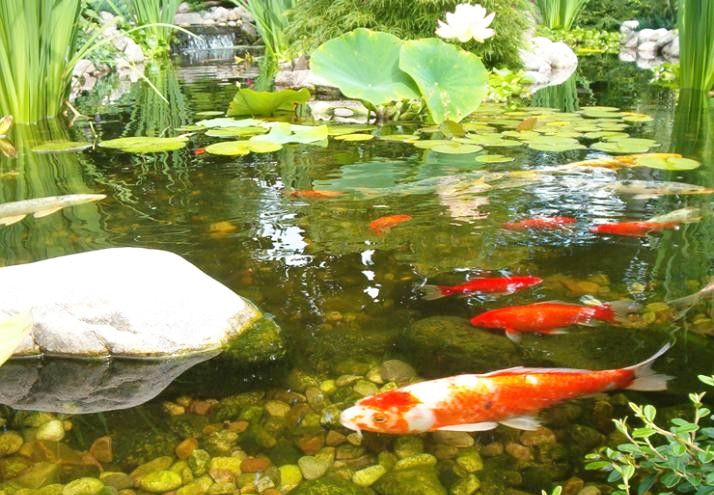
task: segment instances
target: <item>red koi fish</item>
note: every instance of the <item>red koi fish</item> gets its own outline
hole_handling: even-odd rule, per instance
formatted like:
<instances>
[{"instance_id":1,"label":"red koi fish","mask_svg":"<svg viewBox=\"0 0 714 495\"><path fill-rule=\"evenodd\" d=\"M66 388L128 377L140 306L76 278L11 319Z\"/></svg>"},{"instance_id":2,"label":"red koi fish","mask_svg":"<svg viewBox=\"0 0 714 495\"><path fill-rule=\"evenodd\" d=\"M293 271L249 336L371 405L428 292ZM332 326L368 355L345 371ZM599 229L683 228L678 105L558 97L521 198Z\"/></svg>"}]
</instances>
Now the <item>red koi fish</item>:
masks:
<instances>
[{"instance_id":1,"label":"red koi fish","mask_svg":"<svg viewBox=\"0 0 714 495\"><path fill-rule=\"evenodd\" d=\"M307 198L318 198L320 199L337 197L343 195L343 192L338 191L326 190L298 190L289 192L288 195L292 197Z\"/></svg>"},{"instance_id":2,"label":"red koi fish","mask_svg":"<svg viewBox=\"0 0 714 495\"><path fill-rule=\"evenodd\" d=\"M669 229L676 229L680 226L678 222L660 222L638 221L629 222L609 223L596 225L590 228L591 233L604 234L634 237L644 237L650 233L659 232Z\"/></svg>"},{"instance_id":3,"label":"red koi fish","mask_svg":"<svg viewBox=\"0 0 714 495\"><path fill-rule=\"evenodd\" d=\"M503 228L511 230L540 229L540 230L549 229L558 229L576 223L577 219L573 217L561 216L556 216L552 217L535 217L514 222L503 224Z\"/></svg>"},{"instance_id":4,"label":"red koi fish","mask_svg":"<svg viewBox=\"0 0 714 495\"><path fill-rule=\"evenodd\" d=\"M542 279L538 277L528 276L516 276L512 277L480 278L473 279L463 284L450 286L442 285L425 285L422 289L424 293L423 300L433 300L452 295L459 294L469 294L473 293L484 294L511 294L515 292L541 283Z\"/></svg>"},{"instance_id":5,"label":"red koi fish","mask_svg":"<svg viewBox=\"0 0 714 495\"><path fill-rule=\"evenodd\" d=\"M525 332L544 334L560 334L565 333L563 327L574 325L592 325L596 320L608 322L616 322L624 311L620 309L616 311L612 306L619 303L609 303L596 306L588 306L558 302L542 302L532 304L495 309L479 314L470 320L471 324L478 327L493 329L503 329L507 337L517 343L520 339L520 333Z\"/></svg>"},{"instance_id":6,"label":"red koi fish","mask_svg":"<svg viewBox=\"0 0 714 495\"><path fill-rule=\"evenodd\" d=\"M404 222L412 220L412 218L410 215L398 214L390 215L384 216L374 220L369 223L369 228L374 232L378 234L382 234L389 230L393 227Z\"/></svg>"},{"instance_id":7,"label":"red koi fish","mask_svg":"<svg viewBox=\"0 0 714 495\"><path fill-rule=\"evenodd\" d=\"M200 147L202 148L198 148L193 151L193 154L196 156L204 154L206 152L205 147Z\"/></svg>"},{"instance_id":8,"label":"red koi fish","mask_svg":"<svg viewBox=\"0 0 714 495\"><path fill-rule=\"evenodd\" d=\"M340 420L345 427L359 432L363 430L391 434L412 434L438 430L453 431L486 431L494 428L500 423L517 429L534 430L540 426L535 414L541 410L562 401L605 391L620 389L647 391L666 391L667 381L672 377L656 373L651 367L655 360L670 348L668 343L646 361L630 367L606 370L586 370L555 368L531 368L517 367L484 374L466 374L419 383L367 397L342 412Z\"/></svg>"}]
</instances>

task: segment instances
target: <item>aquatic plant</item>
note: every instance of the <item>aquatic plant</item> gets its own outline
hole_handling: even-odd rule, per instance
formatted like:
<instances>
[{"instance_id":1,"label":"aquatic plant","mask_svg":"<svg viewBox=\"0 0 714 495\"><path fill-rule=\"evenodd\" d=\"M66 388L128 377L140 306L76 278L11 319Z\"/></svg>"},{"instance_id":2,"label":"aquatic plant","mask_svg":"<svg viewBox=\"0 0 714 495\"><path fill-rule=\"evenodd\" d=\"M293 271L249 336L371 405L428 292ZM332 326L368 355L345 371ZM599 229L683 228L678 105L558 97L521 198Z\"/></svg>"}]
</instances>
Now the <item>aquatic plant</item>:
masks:
<instances>
[{"instance_id":1,"label":"aquatic plant","mask_svg":"<svg viewBox=\"0 0 714 495\"><path fill-rule=\"evenodd\" d=\"M679 9L679 18L678 22L680 37L680 80L681 88L707 91L714 87L714 3L709 1L693 0L682 0Z\"/></svg>"},{"instance_id":2,"label":"aquatic plant","mask_svg":"<svg viewBox=\"0 0 714 495\"><path fill-rule=\"evenodd\" d=\"M641 494L651 490L656 493L673 492L707 495L714 493L714 425L710 409L702 403L705 393L691 393L689 397L693 410L690 419L678 417L672 419L667 429L656 424L657 409L651 405L628 404L642 425L634 429L629 426L627 418L614 420L616 428L628 440L615 449L604 448L585 457L590 461L585 468L591 470L604 470L609 472L608 482L617 484L613 495L629 495L637 485L636 493ZM699 375L699 380L714 388L714 376Z\"/></svg>"},{"instance_id":3,"label":"aquatic plant","mask_svg":"<svg viewBox=\"0 0 714 495\"><path fill-rule=\"evenodd\" d=\"M296 0L231 0L237 5L244 7L251 15L255 21L257 30L261 37L265 46L265 52L268 57L274 57L278 59L282 59L287 58L289 43L286 33L288 25L288 12L295 7Z\"/></svg>"},{"instance_id":4,"label":"aquatic plant","mask_svg":"<svg viewBox=\"0 0 714 495\"><path fill-rule=\"evenodd\" d=\"M361 27L389 33L403 39L415 39L434 36L437 20L443 19L445 12L454 10L457 4L464 3L464 0L336 0L299 0L293 12L288 30L293 54L309 53L326 41ZM518 49L523 45L522 35L531 25L532 3L527 0L478 0L487 11L496 14L491 26L497 34L480 44L472 41L464 47L482 57L488 67L504 66L515 68L521 65Z\"/></svg>"},{"instance_id":5,"label":"aquatic plant","mask_svg":"<svg viewBox=\"0 0 714 495\"><path fill-rule=\"evenodd\" d=\"M626 20L637 19L640 23L640 28L663 28L671 29L676 26L677 18L676 12L678 0L597 0L589 3L586 9L581 12L575 24L584 27L608 31L618 31L621 24Z\"/></svg>"},{"instance_id":6,"label":"aquatic plant","mask_svg":"<svg viewBox=\"0 0 714 495\"><path fill-rule=\"evenodd\" d=\"M588 0L536 0L536 4L540 12L543 22L546 27L553 29L560 29L569 30L572 26L578 14L582 11Z\"/></svg>"},{"instance_id":7,"label":"aquatic plant","mask_svg":"<svg viewBox=\"0 0 714 495\"><path fill-rule=\"evenodd\" d=\"M181 0L128 0L127 3L131 14L138 26L144 26L142 32L144 45L148 48L147 53L155 56L167 53L170 49L170 45L175 29L172 25L175 15Z\"/></svg>"}]
</instances>

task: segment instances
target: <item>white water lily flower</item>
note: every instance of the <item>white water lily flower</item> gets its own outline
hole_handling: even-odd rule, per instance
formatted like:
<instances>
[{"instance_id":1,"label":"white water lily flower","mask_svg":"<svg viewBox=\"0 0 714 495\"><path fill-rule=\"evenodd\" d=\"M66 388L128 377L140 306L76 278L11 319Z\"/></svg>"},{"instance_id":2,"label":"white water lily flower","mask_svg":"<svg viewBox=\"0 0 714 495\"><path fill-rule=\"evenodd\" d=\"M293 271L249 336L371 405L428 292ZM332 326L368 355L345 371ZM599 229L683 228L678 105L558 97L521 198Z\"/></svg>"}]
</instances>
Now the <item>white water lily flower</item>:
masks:
<instances>
[{"instance_id":1,"label":"white water lily flower","mask_svg":"<svg viewBox=\"0 0 714 495\"><path fill-rule=\"evenodd\" d=\"M495 31L488 27L495 17L495 13L488 14L485 8L479 4L458 4L455 8L455 12L446 12L446 22L439 20L436 34L440 37L446 39L458 39L461 43L466 42L472 39L480 43L494 35Z\"/></svg>"}]
</instances>

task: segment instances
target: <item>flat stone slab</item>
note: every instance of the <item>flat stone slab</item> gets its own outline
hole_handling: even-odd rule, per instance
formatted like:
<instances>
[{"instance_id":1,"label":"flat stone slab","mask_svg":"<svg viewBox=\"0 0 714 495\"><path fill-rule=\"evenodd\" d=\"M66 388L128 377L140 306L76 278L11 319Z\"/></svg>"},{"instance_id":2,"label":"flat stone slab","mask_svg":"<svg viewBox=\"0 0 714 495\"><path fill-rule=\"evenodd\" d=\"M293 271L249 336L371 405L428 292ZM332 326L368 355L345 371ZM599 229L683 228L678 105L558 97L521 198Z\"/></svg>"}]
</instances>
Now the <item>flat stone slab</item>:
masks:
<instances>
[{"instance_id":1,"label":"flat stone slab","mask_svg":"<svg viewBox=\"0 0 714 495\"><path fill-rule=\"evenodd\" d=\"M224 348L262 316L256 307L178 255L166 251L138 248L114 248L65 256L32 263L0 268L0 318L27 311L31 313L34 323L32 332L16 351L16 355L35 355L40 354L79 357L172 357Z\"/></svg>"}]
</instances>

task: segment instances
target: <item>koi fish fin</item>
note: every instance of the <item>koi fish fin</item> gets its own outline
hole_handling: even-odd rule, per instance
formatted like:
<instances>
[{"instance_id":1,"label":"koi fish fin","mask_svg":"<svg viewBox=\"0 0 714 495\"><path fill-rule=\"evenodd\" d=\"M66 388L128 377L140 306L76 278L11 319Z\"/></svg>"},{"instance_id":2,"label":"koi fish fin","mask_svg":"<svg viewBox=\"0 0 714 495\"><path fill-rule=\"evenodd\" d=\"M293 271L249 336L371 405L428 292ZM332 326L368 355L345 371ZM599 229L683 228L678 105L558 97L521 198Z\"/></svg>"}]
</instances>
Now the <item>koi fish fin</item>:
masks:
<instances>
[{"instance_id":1,"label":"koi fish fin","mask_svg":"<svg viewBox=\"0 0 714 495\"><path fill-rule=\"evenodd\" d=\"M651 357L644 361L635 365L625 368L627 370L634 370L635 380L625 389L641 391L661 391L667 389L667 381L673 378L672 376L656 373L652 368L654 361L668 351L672 343L667 343L656 353Z\"/></svg>"},{"instance_id":2,"label":"koi fish fin","mask_svg":"<svg viewBox=\"0 0 714 495\"><path fill-rule=\"evenodd\" d=\"M64 208L64 206L56 206L58 207L53 207L35 212L33 215L35 218L39 218L47 216L60 210Z\"/></svg>"},{"instance_id":3,"label":"koi fish fin","mask_svg":"<svg viewBox=\"0 0 714 495\"><path fill-rule=\"evenodd\" d=\"M18 222L25 218L27 216L24 214L21 215L11 216L0 218L0 225L8 226Z\"/></svg>"},{"instance_id":4,"label":"koi fish fin","mask_svg":"<svg viewBox=\"0 0 714 495\"><path fill-rule=\"evenodd\" d=\"M482 422L480 423L463 424L453 425L448 425L437 429L440 431L460 431L465 432L486 431L494 429L499 425L495 422Z\"/></svg>"},{"instance_id":5,"label":"koi fish fin","mask_svg":"<svg viewBox=\"0 0 714 495\"><path fill-rule=\"evenodd\" d=\"M570 333L566 329L562 328L555 328L546 331L540 332L547 335L562 335Z\"/></svg>"},{"instance_id":6,"label":"koi fish fin","mask_svg":"<svg viewBox=\"0 0 714 495\"><path fill-rule=\"evenodd\" d=\"M633 196L632 195L632 199L640 200L655 199L659 198L661 196L658 194L637 194Z\"/></svg>"},{"instance_id":7,"label":"koi fish fin","mask_svg":"<svg viewBox=\"0 0 714 495\"><path fill-rule=\"evenodd\" d=\"M533 431L538 429L541 425L537 418L533 416L523 415L525 416L518 416L499 421L500 424L516 429Z\"/></svg>"},{"instance_id":8,"label":"koi fish fin","mask_svg":"<svg viewBox=\"0 0 714 495\"><path fill-rule=\"evenodd\" d=\"M447 295L439 286L427 284L422 287L423 294L422 299L427 301L439 299L444 297Z\"/></svg>"},{"instance_id":9,"label":"koi fish fin","mask_svg":"<svg viewBox=\"0 0 714 495\"><path fill-rule=\"evenodd\" d=\"M583 304L594 307L609 308L613 314L613 321L617 323L627 322L627 314L639 312L642 308L640 304L631 300L621 300L604 302L591 295L585 295L580 298L580 300ZM592 326L597 325L596 321L591 322L580 322L581 325Z\"/></svg>"},{"instance_id":10,"label":"koi fish fin","mask_svg":"<svg viewBox=\"0 0 714 495\"><path fill-rule=\"evenodd\" d=\"M521 333L510 329L506 329L505 332L506 337L514 343L518 345L521 341Z\"/></svg>"}]
</instances>

